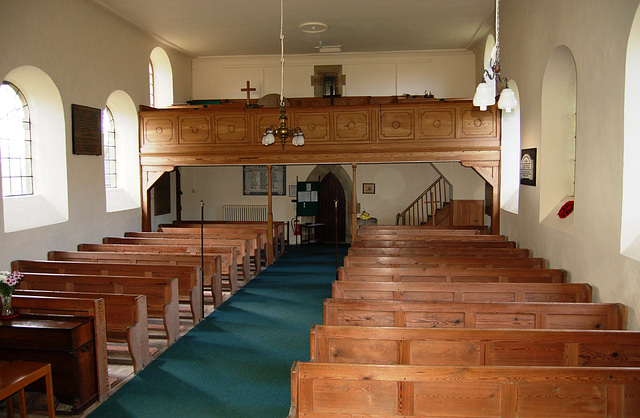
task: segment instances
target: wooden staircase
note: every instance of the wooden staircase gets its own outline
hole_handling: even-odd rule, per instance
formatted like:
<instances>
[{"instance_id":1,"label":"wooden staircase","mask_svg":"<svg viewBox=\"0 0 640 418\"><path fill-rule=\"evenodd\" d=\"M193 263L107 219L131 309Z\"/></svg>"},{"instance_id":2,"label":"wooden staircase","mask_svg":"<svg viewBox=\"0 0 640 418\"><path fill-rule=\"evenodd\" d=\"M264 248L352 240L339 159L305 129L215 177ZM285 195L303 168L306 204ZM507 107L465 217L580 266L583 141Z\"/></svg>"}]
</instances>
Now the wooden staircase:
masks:
<instances>
[{"instance_id":1,"label":"wooden staircase","mask_svg":"<svg viewBox=\"0 0 640 418\"><path fill-rule=\"evenodd\" d=\"M429 187L404 210L396 215L396 225L451 225L451 208L452 184L441 175L437 180L432 183Z\"/></svg>"}]
</instances>

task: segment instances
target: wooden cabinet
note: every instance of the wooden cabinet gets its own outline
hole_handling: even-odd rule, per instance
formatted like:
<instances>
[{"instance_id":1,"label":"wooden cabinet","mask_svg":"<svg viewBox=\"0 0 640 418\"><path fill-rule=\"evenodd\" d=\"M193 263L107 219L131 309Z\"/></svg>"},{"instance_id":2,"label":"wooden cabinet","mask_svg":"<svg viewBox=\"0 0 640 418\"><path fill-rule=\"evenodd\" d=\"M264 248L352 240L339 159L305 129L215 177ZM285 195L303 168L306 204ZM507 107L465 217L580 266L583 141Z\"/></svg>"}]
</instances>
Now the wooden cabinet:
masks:
<instances>
[{"instance_id":1,"label":"wooden cabinet","mask_svg":"<svg viewBox=\"0 0 640 418\"><path fill-rule=\"evenodd\" d=\"M93 322L92 318L59 316L44 316L28 314L21 314L17 318L0 320L0 360L21 360L51 363L53 377L54 395L63 403L72 405L74 413L81 412L97 400L98 392L97 370L95 354ZM34 387L44 392L44 384Z\"/></svg>"}]
</instances>

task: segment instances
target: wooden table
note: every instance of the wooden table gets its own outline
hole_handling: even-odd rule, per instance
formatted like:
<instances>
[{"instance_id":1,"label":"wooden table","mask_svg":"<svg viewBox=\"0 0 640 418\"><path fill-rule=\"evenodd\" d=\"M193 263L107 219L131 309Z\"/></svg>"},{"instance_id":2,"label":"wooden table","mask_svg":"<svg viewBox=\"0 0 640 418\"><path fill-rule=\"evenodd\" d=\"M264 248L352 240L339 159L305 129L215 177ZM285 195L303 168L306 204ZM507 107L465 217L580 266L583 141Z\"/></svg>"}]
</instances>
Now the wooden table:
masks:
<instances>
[{"instance_id":1,"label":"wooden table","mask_svg":"<svg viewBox=\"0 0 640 418\"><path fill-rule=\"evenodd\" d=\"M19 391L20 413L21 418L27 418L24 388L30 384L42 378L45 379L48 413L49 417L55 417L55 412L51 366L49 363L44 363L24 361L17 360L17 361L4 362L0 363L0 400L7 399L7 417L13 417L13 402L12 395Z\"/></svg>"}]
</instances>

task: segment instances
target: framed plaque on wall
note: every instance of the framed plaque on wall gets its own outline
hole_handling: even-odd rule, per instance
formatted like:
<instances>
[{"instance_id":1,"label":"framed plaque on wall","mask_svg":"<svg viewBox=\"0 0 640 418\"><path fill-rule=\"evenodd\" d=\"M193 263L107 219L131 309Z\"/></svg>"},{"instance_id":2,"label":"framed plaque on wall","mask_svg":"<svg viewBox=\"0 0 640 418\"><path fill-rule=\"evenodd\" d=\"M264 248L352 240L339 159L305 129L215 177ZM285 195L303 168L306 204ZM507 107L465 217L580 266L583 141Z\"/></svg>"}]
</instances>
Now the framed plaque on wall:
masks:
<instances>
[{"instance_id":1,"label":"framed plaque on wall","mask_svg":"<svg viewBox=\"0 0 640 418\"><path fill-rule=\"evenodd\" d=\"M243 195L268 195L268 172L266 166L258 165L251 165L247 166L243 166ZM277 196L286 196L286 191L285 187L286 181L286 167L282 165L277 166L273 165L272 168L272 195Z\"/></svg>"},{"instance_id":2,"label":"framed plaque on wall","mask_svg":"<svg viewBox=\"0 0 640 418\"><path fill-rule=\"evenodd\" d=\"M530 148L521 150L520 171L520 184L534 186L536 185L536 160L537 148Z\"/></svg>"}]
</instances>

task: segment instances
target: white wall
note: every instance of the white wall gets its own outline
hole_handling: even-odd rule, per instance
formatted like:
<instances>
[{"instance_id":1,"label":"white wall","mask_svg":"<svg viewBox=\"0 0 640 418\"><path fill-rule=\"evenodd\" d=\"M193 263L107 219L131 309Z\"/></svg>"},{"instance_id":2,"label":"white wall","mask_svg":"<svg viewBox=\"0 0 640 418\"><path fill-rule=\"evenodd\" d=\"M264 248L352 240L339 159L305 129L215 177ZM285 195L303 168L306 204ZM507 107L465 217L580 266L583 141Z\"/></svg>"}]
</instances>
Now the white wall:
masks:
<instances>
[{"instance_id":1,"label":"white wall","mask_svg":"<svg viewBox=\"0 0 640 418\"><path fill-rule=\"evenodd\" d=\"M71 143L71 103L103 109L110 94L117 90L125 91L133 100L136 107L149 102L148 79L148 62L151 51L160 44L93 3L81 0L41 0L34 2L0 0L0 48L2 55L0 62L0 76L3 77L15 68L27 65L35 66L48 74L58 88L64 105L65 117L69 207L69 222L7 234L0 230L0 270L8 269L10 261L20 258L46 258L47 250L73 250L81 242L99 242L105 235L120 235L127 230L139 230L141 225L141 212L139 208L107 213L105 198L103 162L102 157L73 155ZM174 96L176 101L184 101L191 97L191 58L165 47L171 60L175 77Z\"/></svg>"},{"instance_id":2,"label":"white wall","mask_svg":"<svg viewBox=\"0 0 640 418\"><path fill-rule=\"evenodd\" d=\"M522 246L532 249L534 256L547 258L549 267L567 269L573 282L589 282L594 288L594 301L619 302L629 306L629 329L640 329L640 262L620 255L624 115L623 111L626 49L632 20L638 7L638 0L617 0L613 3L594 0L545 0L531 1L505 0L501 9L501 59L503 75L518 80L521 102L522 148L539 148L538 161L546 158L540 149L541 142L542 84L545 67L552 52L560 45L568 47L575 59L577 74L577 119L575 197L574 227L571 233L545 227L539 224L540 187L521 186L519 215L502 211L502 232Z\"/></svg>"},{"instance_id":3,"label":"white wall","mask_svg":"<svg viewBox=\"0 0 640 418\"><path fill-rule=\"evenodd\" d=\"M316 65L342 65L343 73L346 77L346 83L343 89L343 96L387 96L408 94L421 95L430 90L438 98L471 98L475 90L474 54L469 51L421 51L409 52L357 54L348 53L285 56L285 71L284 96L289 97L314 97L314 89L310 82ZM245 87L248 79L257 90L250 97L257 98L270 93L280 93L280 56L243 56L241 57L212 57L198 58L193 61L193 87L194 99L239 99L246 98L246 93L239 90Z\"/></svg>"}]
</instances>

